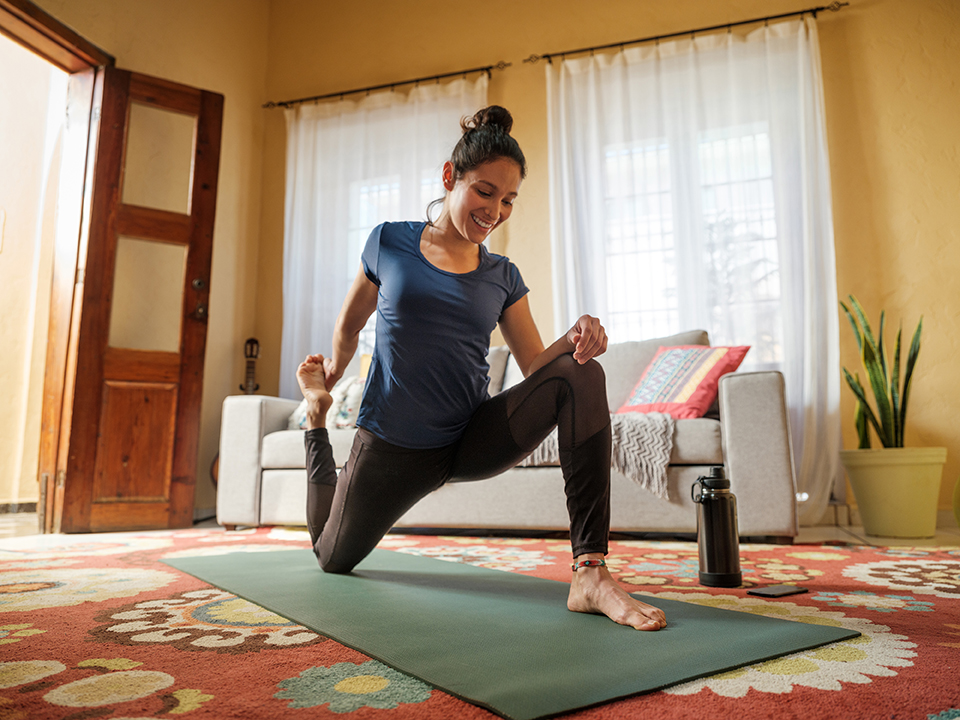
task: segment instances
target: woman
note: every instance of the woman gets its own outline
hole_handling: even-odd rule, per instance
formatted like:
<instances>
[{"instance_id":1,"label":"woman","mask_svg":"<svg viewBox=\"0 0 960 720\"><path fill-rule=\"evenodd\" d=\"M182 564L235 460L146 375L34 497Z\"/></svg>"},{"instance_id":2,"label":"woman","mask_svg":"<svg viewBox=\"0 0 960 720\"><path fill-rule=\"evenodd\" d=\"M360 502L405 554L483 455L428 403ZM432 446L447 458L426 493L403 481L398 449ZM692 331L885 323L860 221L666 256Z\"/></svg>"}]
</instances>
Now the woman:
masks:
<instances>
[{"instance_id":1,"label":"woman","mask_svg":"<svg viewBox=\"0 0 960 720\"><path fill-rule=\"evenodd\" d=\"M361 267L347 295L335 327L332 357L309 355L297 370L298 381L307 403L308 528L320 565L326 572L348 572L369 553L403 513L424 496L449 481L478 480L496 475L522 461L557 425L574 562L568 609L580 612L599 613L640 630L658 630L666 624L662 610L640 602L621 589L604 566L609 525L610 422L602 368L592 359L606 350L607 338L598 319L585 315L564 335L546 349L534 323L520 272L506 258L487 252L483 240L508 218L526 170L524 155L510 133L513 117L502 107L490 106L462 123L463 134L441 174L446 193L436 222L384 223L372 232L363 252ZM378 312L375 347L351 453L338 478L324 423L332 389L356 351L359 333L374 310ZM491 332L498 325L526 380L492 398L487 395L487 355Z\"/></svg>"}]
</instances>

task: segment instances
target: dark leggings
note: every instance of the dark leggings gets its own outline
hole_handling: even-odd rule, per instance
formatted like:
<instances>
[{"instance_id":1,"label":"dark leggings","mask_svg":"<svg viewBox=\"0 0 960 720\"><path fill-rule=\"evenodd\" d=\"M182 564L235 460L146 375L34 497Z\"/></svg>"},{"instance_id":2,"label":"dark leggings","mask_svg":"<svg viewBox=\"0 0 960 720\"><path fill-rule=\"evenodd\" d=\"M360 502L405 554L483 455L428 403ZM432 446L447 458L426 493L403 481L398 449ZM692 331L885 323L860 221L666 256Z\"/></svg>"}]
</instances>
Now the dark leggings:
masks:
<instances>
[{"instance_id":1,"label":"dark leggings","mask_svg":"<svg viewBox=\"0 0 960 720\"><path fill-rule=\"evenodd\" d=\"M606 553L610 516L609 484L611 443L610 424L603 370L593 359L580 366L568 353L546 365L515 386L481 403L458 442L445 447L427 450L402 448L389 443L359 427L348 459L338 477L326 428L307 430L305 437L308 484L307 520L314 551L326 572L348 572L369 554L400 517L421 498L448 482L479 480L497 475L521 462L557 425L560 459L570 523L571 544L574 558L586 553Z\"/></svg>"}]
</instances>

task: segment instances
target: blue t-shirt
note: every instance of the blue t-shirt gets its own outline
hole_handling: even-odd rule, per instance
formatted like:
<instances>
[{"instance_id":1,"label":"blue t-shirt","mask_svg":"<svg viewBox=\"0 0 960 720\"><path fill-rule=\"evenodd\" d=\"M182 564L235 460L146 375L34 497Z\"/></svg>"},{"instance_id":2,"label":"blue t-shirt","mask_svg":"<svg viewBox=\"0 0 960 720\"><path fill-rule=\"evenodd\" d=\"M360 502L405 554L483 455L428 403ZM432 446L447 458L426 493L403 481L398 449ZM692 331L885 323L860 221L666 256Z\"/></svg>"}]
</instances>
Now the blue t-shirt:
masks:
<instances>
[{"instance_id":1,"label":"blue t-shirt","mask_svg":"<svg viewBox=\"0 0 960 720\"><path fill-rule=\"evenodd\" d=\"M420 251L420 241L425 222L382 223L371 232L361 257L365 275L379 287L375 346L357 424L396 446L421 449L442 447L457 441L479 404L488 397L488 353L491 334L505 309L529 292L517 268L507 258L490 253L481 245L479 268L464 275L445 271L432 265Z\"/></svg>"}]
</instances>

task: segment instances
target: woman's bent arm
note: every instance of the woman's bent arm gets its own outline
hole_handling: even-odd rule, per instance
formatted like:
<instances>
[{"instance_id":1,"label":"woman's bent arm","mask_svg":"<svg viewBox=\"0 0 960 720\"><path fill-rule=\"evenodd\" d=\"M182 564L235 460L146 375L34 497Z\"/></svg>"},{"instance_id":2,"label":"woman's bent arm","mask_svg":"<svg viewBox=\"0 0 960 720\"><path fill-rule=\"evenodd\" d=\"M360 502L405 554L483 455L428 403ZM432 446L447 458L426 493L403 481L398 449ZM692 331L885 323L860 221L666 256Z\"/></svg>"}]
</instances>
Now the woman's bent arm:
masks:
<instances>
[{"instance_id":1,"label":"woman's bent arm","mask_svg":"<svg viewBox=\"0 0 960 720\"><path fill-rule=\"evenodd\" d=\"M361 266L348 292L336 322L333 337L333 357L325 360L324 365L326 384L328 391L341 378L347 366L358 348L359 336L367 321L376 308L379 287L369 279Z\"/></svg>"},{"instance_id":2,"label":"woman's bent arm","mask_svg":"<svg viewBox=\"0 0 960 720\"><path fill-rule=\"evenodd\" d=\"M582 316L567 333L545 349L530 310L528 298L525 296L505 310L500 319L500 328L509 347L525 377L562 355L571 353L580 364L605 352L607 347L607 338L604 329L597 318L587 315Z\"/></svg>"}]
</instances>

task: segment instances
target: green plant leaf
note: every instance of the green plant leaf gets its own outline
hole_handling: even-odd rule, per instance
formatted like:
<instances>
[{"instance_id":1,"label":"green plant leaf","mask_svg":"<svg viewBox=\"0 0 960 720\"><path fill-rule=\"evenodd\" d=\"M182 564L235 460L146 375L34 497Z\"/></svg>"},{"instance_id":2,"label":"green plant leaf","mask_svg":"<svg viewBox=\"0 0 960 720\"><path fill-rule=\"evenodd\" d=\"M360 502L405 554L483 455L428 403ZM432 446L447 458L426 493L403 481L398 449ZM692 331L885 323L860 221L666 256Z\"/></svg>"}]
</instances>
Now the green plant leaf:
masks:
<instances>
[{"instance_id":1,"label":"green plant leaf","mask_svg":"<svg viewBox=\"0 0 960 720\"><path fill-rule=\"evenodd\" d=\"M899 387L900 373L900 359L902 326L898 331L896 338L894 359L891 371L890 388L892 409L894 425L894 438L895 442L894 447L903 447L903 437L900 410L900 391Z\"/></svg>"},{"instance_id":2,"label":"green plant leaf","mask_svg":"<svg viewBox=\"0 0 960 720\"><path fill-rule=\"evenodd\" d=\"M893 447L895 439L893 435L893 421L892 410L887 392L886 379L882 372L879 361L873 346L865 342L861 358L874 394L877 407L877 412L882 429L878 434L883 447Z\"/></svg>"},{"instance_id":3,"label":"green plant leaf","mask_svg":"<svg viewBox=\"0 0 960 720\"><path fill-rule=\"evenodd\" d=\"M885 381L890 377L888 369L884 340L883 341L885 325L885 312L881 310L880 318L879 333L878 331L877 343L880 363Z\"/></svg>"},{"instance_id":4,"label":"green plant leaf","mask_svg":"<svg viewBox=\"0 0 960 720\"><path fill-rule=\"evenodd\" d=\"M860 328L848 307L841 300L840 304L846 315L853 329L854 335L857 341L858 347L858 352L862 352L862 341Z\"/></svg>"},{"instance_id":5,"label":"green plant leaf","mask_svg":"<svg viewBox=\"0 0 960 720\"><path fill-rule=\"evenodd\" d=\"M858 402L856 407L855 418L855 426L858 437L858 449L871 449L868 419L862 403Z\"/></svg>"},{"instance_id":6,"label":"green plant leaf","mask_svg":"<svg viewBox=\"0 0 960 720\"><path fill-rule=\"evenodd\" d=\"M864 390L858 378L853 377L846 368L842 368L843 372L848 383L858 400L859 407L863 408L864 414L882 441L882 430L872 409L869 404Z\"/></svg>"},{"instance_id":7,"label":"green plant leaf","mask_svg":"<svg viewBox=\"0 0 960 720\"><path fill-rule=\"evenodd\" d=\"M863 330L864 346L869 345L874 356L878 357L878 368L881 353L868 320L862 307L858 300L853 295L849 295L850 299L857 317ZM887 376L885 368L882 369L883 384L886 388L887 380ZM863 350L861 347L861 356L863 356ZM886 390L884 390L884 395L886 395Z\"/></svg>"},{"instance_id":8,"label":"green plant leaf","mask_svg":"<svg viewBox=\"0 0 960 720\"><path fill-rule=\"evenodd\" d=\"M921 317L913 336L906 363L900 409L900 421L901 439L905 426L905 421L910 387L914 370L920 350L920 342L923 318Z\"/></svg>"}]
</instances>

